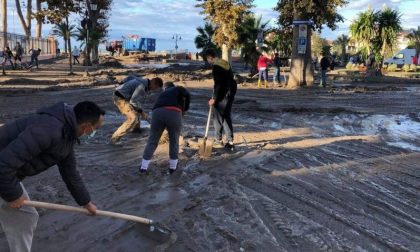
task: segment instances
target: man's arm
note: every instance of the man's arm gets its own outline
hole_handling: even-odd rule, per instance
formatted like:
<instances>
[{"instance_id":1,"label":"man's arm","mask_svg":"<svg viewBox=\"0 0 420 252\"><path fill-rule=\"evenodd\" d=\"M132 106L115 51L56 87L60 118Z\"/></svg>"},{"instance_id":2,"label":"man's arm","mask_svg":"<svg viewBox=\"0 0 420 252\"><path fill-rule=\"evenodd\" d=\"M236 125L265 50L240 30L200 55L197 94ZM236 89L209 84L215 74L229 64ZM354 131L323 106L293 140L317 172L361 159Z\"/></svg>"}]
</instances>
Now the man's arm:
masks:
<instances>
[{"instance_id":1,"label":"man's arm","mask_svg":"<svg viewBox=\"0 0 420 252\"><path fill-rule=\"evenodd\" d=\"M226 84L227 81L224 77L223 71L226 71L220 68L222 67L215 66L213 69L214 88L213 97L216 103L222 101L226 95L228 90Z\"/></svg>"},{"instance_id":2,"label":"man's arm","mask_svg":"<svg viewBox=\"0 0 420 252\"><path fill-rule=\"evenodd\" d=\"M139 85L135 90L131 97L131 98L129 103L139 112L141 112L142 111L141 104L142 99L146 94L145 86L143 85Z\"/></svg>"},{"instance_id":3,"label":"man's arm","mask_svg":"<svg viewBox=\"0 0 420 252\"><path fill-rule=\"evenodd\" d=\"M19 134L19 136L0 151L0 195L5 201L12 202L19 199L22 196L23 192L16 174L18 169L28 162L34 157L38 156L43 151L49 148L53 143L53 135L41 125L29 127Z\"/></svg>"}]
</instances>

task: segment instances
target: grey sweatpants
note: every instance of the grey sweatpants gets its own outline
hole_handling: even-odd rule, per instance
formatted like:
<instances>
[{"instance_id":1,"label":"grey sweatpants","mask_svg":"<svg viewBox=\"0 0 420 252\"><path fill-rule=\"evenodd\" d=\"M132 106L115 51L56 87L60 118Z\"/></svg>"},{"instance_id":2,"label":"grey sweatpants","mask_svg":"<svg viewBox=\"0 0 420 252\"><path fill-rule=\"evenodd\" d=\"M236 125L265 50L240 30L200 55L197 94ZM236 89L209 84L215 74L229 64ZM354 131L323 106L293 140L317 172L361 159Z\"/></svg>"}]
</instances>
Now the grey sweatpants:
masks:
<instances>
[{"instance_id":1,"label":"grey sweatpants","mask_svg":"<svg viewBox=\"0 0 420 252\"><path fill-rule=\"evenodd\" d=\"M170 159L174 160L178 159L179 147L179 139L182 127L182 113L177 111L171 110L164 108L158 108L152 111L152 116L151 129L146 148L145 149L143 155L143 160L151 160L152 157L158 145L160 138L162 134L165 129L169 132L169 140L170 144L169 149L169 153Z\"/></svg>"},{"instance_id":2,"label":"grey sweatpants","mask_svg":"<svg viewBox=\"0 0 420 252\"><path fill-rule=\"evenodd\" d=\"M5 234L9 245L10 252L27 252L31 251L31 247L32 243L33 235L36 228L39 216L36 210L32 207L24 206L19 209L10 208L7 202L0 198L0 223ZM28 195L25 189L21 183L23 190L24 195L29 199Z\"/></svg>"}]
</instances>

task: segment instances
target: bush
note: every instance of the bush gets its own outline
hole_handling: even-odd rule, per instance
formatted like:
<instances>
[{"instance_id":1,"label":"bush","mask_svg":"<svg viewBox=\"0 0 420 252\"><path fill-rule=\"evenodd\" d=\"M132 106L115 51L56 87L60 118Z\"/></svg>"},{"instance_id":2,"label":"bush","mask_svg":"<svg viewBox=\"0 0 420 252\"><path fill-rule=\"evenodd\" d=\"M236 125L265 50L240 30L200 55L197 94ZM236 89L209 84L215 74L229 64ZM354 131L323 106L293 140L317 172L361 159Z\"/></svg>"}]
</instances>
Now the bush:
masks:
<instances>
[{"instance_id":1,"label":"bush","mask_svg":"<svg viewBox=\"0 0 420 252\"><path fill-rule=\"evenodd\" d=\"M410 71L417 72L417 65L413 64L411 64L410 67Z\"/></svg>"},{"instance_id":2,"label":"bush","mask_svg":"<svg viewBox=\"0 0 420 252\"><path fill-rule=\"evenodd\" d=\"M403 68L402 66L402 71L407 72L411 71L410 70L410 65L408 64L404 64Z\"/></svg>"},{"instance_id":3,"label":"bush","mask_svg":"<svg viewBox=\"0 0 420 252\"><path fill-rule=\"evenodd\" d=\"M397 65L395 64L390 64L392 65L388 65L387 70L390 72L395 72L397 69Z\"/></svg>"}]
</instances>

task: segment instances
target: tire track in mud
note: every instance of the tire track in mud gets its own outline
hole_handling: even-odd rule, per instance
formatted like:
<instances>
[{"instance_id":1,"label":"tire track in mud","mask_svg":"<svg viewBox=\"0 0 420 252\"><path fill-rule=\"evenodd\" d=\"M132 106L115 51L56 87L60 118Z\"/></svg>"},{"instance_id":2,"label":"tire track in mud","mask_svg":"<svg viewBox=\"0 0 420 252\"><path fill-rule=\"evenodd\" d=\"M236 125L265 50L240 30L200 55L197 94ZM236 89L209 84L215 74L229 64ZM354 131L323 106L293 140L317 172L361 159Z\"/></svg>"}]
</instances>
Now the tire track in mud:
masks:
<instances>
[{"instance_id":1,"label":"tire track in mud","mask_svg":"<svg viewBox=\"0 0 420 252\"><path fill-rule=\"evenodd\" d=\"M302 215L313 220L337 234L343 235L350 240L357 243L353 245L364 246L365 249L372 251L381 250L390 250L409 251L409 249L401 245L395 243L388 239L383 237L375 231L364 225L347 218L342 214L294 190L287 188L287 185L278 182L274 185L259 178L248 178L240 180L240 184L258 193L270 198L274 201L285 204L290 208Z\"/></svg>"}]
</instances>

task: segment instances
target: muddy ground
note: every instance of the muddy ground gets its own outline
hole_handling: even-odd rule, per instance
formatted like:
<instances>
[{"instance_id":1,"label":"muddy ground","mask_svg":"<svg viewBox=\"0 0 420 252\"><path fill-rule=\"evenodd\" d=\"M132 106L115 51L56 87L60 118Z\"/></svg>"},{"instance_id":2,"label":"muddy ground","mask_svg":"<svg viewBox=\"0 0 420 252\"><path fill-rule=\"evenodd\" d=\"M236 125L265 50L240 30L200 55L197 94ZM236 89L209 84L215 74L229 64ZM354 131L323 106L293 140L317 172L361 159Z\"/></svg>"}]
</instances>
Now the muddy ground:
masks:
<instances>
[{"instance_id":1,"label":"muddy ground","mask_svg":"<svg viewBox=\"0 0 420 252\"><path fill-rule=\"evenodd\" d=\"M180 170L171 176L167 174L168 145L164 144L158 147L148 176L141 176L137 170L147 138L148 125L143 123L144 132L129 134L118 147L108 144L112 133L124 119L115 111L111 95L115 84L101 83L92 87L93 80L81 78L83 69L78 69L83 87L61 88L53 92L49 87L38 88L27 94L3 84L0 101L0 124L35 111L39 107L61 101L73 104L82 100L93 100L107 110L106 123L94 139L77 147L79 169L95 203L102 209L142 216L162 222L176 232L178 239L166 251L417 251L420 246L420 101L419 84L350 84L334 82L328 89L313 88L300 90L288 90L280 88L258 89L249 83L239 87L233 111L237 148L233 154L216 147L211 159L201 161L197 154L197 141L203 134L208 109L206 102L211 94L212 83L206 70L198 70L193 74L174 74L174 70L142 70L146 75L162 74L166 81L179 77L178 82L192 92L192 110L185 116ZM160 244L144 236L129 222L53 211L39 210L41 216L33 244L33 251L151 251ZM25 179L24 183L32 199L64 204L75 205L55 167L46 172L34 177ZM0 232L0 251L8 251L4 234ZM110 74L119 80L127 71L119 69L121 76ZM31 78L42 78L32 74Z\"/></svg>"}]
</instances>

